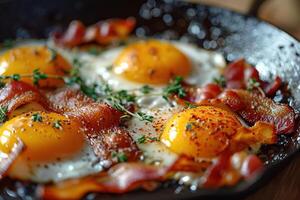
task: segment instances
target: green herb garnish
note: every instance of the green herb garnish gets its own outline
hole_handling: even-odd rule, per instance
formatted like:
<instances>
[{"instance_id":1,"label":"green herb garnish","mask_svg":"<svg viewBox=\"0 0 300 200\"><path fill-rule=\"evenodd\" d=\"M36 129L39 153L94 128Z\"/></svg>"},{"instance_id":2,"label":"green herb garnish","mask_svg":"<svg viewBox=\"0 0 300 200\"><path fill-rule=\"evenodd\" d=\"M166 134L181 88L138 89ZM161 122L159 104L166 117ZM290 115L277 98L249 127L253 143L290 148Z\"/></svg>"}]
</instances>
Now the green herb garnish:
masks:
<instances>
[{"instance_id":1,"label":"green herb garnish","mask_svg":"<svg viewBox=\"0 0 300 200\"><path fill-rule=\"evenodd\" d=\"M62 127L62 125L60 120L58 120L54 122L53 125L54 128L61 129Z\"/></svg>"},{"instance_id":2,"label":"green herb garnish","mask_svg":"<svg viewBox=\"0 0 300 200\"><path fill-rule=\"evenodd\" d=\"M32 120L35 122L42 122L42 116L38 113L36 113L32 115Z\"/></svg>"},{"instance_id":3,"label":"green herb garnish","mask_svg":"<svg viewBox=\"0 0 300 200\"><path fill-rule=\"evenodd\" d=\"M252 91L254 90L252 89L259 88L260 87L260 83L255 79L254 78L250 78L247 83L247 90Z\"/></svg>"},{"instance_id":4,"label":"green herb garnish","mask_svg":"<svg viewBox=\"0 0 300 200\"><path fill-rule=\"evenodd\" d=\"M7 106L0 106L0 123L1 123L5 122L7 118L7 114L8 108Z\"/></svg>"},{"instance_id":5,"label":"green herb garnish","mask_svg":"<svg viewBox=\"0 0 300 200\"><path fill-rule=\"evenodd\" d=\"M226 88L226 80L224 76L222 75L219 77L215 77L213 80L213 82L219 85L219 86L224 88L225 86Z\"/></svg>"},{"instance_id":6,"label":"green herb garnish","mask_svg":"<svg viewBox=\"0 0 300 200\"><path fill-rule=\"evenodd\" d=\"M48 75L44 73L42 73L38 70L40 69L35 69L33 72L33 84L35 85L39 85L39 81L45 79L49 78L48 77Z\"/></svg>"},{"instance_id":7,"label":"green herb garnish","mask_svg":"<svg viewBox=\"0 0 300 200\"><path fill-rule=\"evenodd\" d=\"M149 94L153 89L153 88L147 85L144 85L141 89L140 87L140 91L144 94Z\"/></svg>"},{"instance_id":8,"label":"green herb garnish","mask_svg":"<svg viewBox=\"0 0 300 200\"><path fill-rule=\"evenodd\" d=\"M173 95L178 95L179 98L182 98L186 96L186 93L182 85L183 78L178 76L171 81L171 82L163 91L163 95L162 95L164 99L168 101L170 96Z\"/></svg>"},{"instance_id":9,"label":"green herb garnish","mask_svg":"<svg viewBox=\"0 0 300 200\"><path fill-rule=\"evenodd\" d=\"M142 144L146 142L146 138L144 135L142 136L137 139L137 141L140 145L141 144Z\"/></svg>"},{"instance_id":10,"label":"green herb garnish","mask_svg":"<svg viewBox=\"0 0 300 200\"><path fill-rule=\"evenodd\" d=\"M114 159L116 157L118 162L120 163L121 162L126 162L128 159L125 153L121 152L117 153L118 152L114 152L113 151L112 156Z\"/></svg>"}]
</instances>

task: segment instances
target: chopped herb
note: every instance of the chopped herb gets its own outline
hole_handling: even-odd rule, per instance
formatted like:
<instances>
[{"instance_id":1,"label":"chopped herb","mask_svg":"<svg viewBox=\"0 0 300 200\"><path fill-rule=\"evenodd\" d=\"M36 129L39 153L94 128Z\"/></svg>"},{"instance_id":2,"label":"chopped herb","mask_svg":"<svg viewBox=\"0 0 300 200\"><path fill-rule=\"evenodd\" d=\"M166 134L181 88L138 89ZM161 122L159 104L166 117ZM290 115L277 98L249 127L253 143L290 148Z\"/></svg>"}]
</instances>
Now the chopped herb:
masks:
<instances>
[{"instance_id":1,"label":"chopped herb","mask_svg":"<svg viewBox=\"0 0 300 200\"><path fill-rule=\"evenodd\" d=\"M137 139L139 140L137 140L139 144L145 143L146 141L146 137L144 135L139 138Z\"/></svg>"},{"instance_id":2,"label":"chopped herb","mask_svg":"<svg viewBox=\"0 0 300 200\"><path fill-rule=\"evenodd\" d=\"M0 106L0 123L1 123L5 122L7 118L7 114L8 108L7 106Z\"/></svg>"},{"instance_id":3,"label":"chopped herb","mask_svg":"<svg viewBox=\"0 0 300 200\"><path fill-rule=\"evenodd\" d=\"M114 152L112 153L112 157L116 157L119 163L120 162L126 162L128 159L125 153L121 152L120 153Z\"/></svg>"},{"instance_id":4,"label":"chopped herb","mask_svg":"<svg viewBox=\"0 0 300 200\"><path fill-rule=\"evenodd\" d=\"M39 80L46 79L48 78L48 75L40 72L39 69L35 69L33 72L33 84L35 85L39 85Z\"/></svg>"},{"instance_id":5,"label":"chopped herb","mask_svg":"<svg viewBox=\"0 0 300 200\"><path fill-rule=\"evenodd\" d=\"M1 78L0 81L0 88L2 88L6 85L5 82L1 81Z\"/></svg>"},{"instance_id":6,"label":"chopped herb","mask_svg":"<svg viewBox=\"0 0 300 200\"><path fill-rule=\"evenodd\" d=\"M213 80L213 82L219 85L219 86L224 88L226 85L226 80L224 76L222 75L219 77L215 77Z\"/></svg>"},{"instance_id":7,"label":"chopped herb","mask_svg":"<svg viewBox=\"0 0 300 200\"><path fill-rule=\"evenodd\" d=\"M72 63L75 68L79 68L83 66L83 64L79 59L75 57L72 61Z\"/></svg>"},{"instance_id":8,"label":"chopped herb","mask_svg":"<svg viewBox=\"0 0 300 200\"><path fill-rule=\"evenodd\" d=\"M195 108L198 106L189 102L185 101L185 108L189 109L191 108Z\"/></svg>"},{"instance_id":9,"label":"chopped herb","mask_svg":"<svg viewBox=\"0 0 300 200\"><path fill-rule=\"evenodd\" d=\"M36 113L32 115L32 120L35 122L42 122L42 116L38 113Z\"/></svg>"},{"instance_id":10,"label":"chopped herb","mask_svg":"<svg viewBox=\"0 0 300 200\"><path fill-rule=\"evenodd\" d=\"M14 46L15 42L15 41L11 39L7 39L3 41L2 46L4 48L12 48Z\"/></svg>"},{"instance_id":11,"label":"chopped herb","mask_svg":"<svg viewBox=\"0 0 300 200\"><path fill-rule=\"evenodd\" d=\"M192 123L187 123L185 131L186 130L187 131L191 131L193 126Z\"/></svg>"},{"instance_id":12,"label":"chopped herb","mask_svg":"<svg viewBox=\"0 0 300 200\"><path fill-rule=\"evenodd\" d=\"M147 94L151 92L153 89L153 88L147 85L144 85L141 89L140 87L140 91L144 94Z\"/></svg>"},{"instance_id":13,"label":"chopped herb","mask_svg":"<svg viewBox=\"0 0 300 200\"><path fill-rule=\"evenodd\" d=\"M49 47L48 48L51 54L50 58L50 62L55 60L57 58L57 54L56 50L53 49Z\"/></svg>"},{"instance_id":14,"label":"chopped herb","mask_svg":"<svg viewBox=\"0 0 300 200\"><path fill-rule=\"evenodd\" d=\"M99 48L95 47L90 47L92 48L89 48L87 52L92 55L95 55L96 56L100 54L103 50Z\"/></svg>"},{"instance_id":15,"label":"chopped herb","mask_svg":"<svg viewBox=\"0 0 300 200\"><path fill-rule=\"evenodd\" d=\"M150 115L148 115L142 112L137 112L136 114L138 115L140 120L143 121L153 122L154 117Z\"/></svg>"},{"instance_id":16,"label":"chopped herb","mask_svg":"<svg viewBox=\"0 0 300 200\"><path fill-rule=\"evenodd\" d=\"M250 78L247 83L247 90L251 91L256 88L259 88L260 86L260 84L256 79Z\"/></svg>"},{"instance_id":17,"label":"chopped herb","mask_svg":"<svg viewBox=\"0 0 300 200\"><path fill-rule=\"evenodd\" d=\"M178 95L179 98L182 98L186 96L186 93L182 85L183 78L178 76L179 77L175 77L169 85L165 88L164 87L163 94L163 98L168 101L170 95Z\"/></svg>"},{"instance_id":18,"label":"chopped herb","mask_svg":"<svg viewBox=\"0 0 300 200\"><path fill-rule=\"evenodd\" d=\"M54 122L53 125L54 128L61 129L62 127L62 125L60 120L58 120Z\"/></svg>"},{"instance_id":19,"label":"chopped herb","mask_svg":"<svg viewBox=\"0 0 300 200\"><path fill-rule=\"evenodd\" d=\"M156 137L149 137L149 140L154 141L158 141L160 140Z\"/></svg>"},{"instance_id":20,"label":"chopped herb","mask_svg":"<svg viewBox=\"0 0 300 200\"><path fill-rule=\"evenodd\" d=\"M12 77L11 78L15 81L19 81L21 77L20 74L14 74L10 76Z\"/></svg>"},{"instance_id":21,"label":"chopped herb","mask_svg":"<svg viewBox=\"0 0 300 200\"><path fill-rule=\"evenodd\" d=\"M113 68L113 66L111 65L105 68L109 71L111 71Z\"/></svg>"}]
</instances>

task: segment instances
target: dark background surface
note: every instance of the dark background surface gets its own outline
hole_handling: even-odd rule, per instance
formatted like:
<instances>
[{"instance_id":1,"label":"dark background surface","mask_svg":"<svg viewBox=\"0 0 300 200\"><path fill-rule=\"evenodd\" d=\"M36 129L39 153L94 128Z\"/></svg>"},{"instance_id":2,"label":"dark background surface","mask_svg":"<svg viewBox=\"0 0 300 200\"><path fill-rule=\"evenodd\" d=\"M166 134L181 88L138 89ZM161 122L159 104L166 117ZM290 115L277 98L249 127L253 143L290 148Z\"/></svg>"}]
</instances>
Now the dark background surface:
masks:
<instances>
[{"instance_id":1,"label":"dark background surface","mask_svg":"<svg viewBox=\"0 0 300 200\"><path fill-rule=\"evenodd\" d=\"M120 0L101 1L97 0L51 0L6 0L0 2L0 39L20 37L26 38L33 37L46 37L52 29L61 29L74 19L79 19L87 24L91 24L101 19L116 17L136 16L138 20L138 27L135 32L139 36L153 36L174 39L183 38L188 41L195 43L208 50L214 50L222 52L228 61L243 57L249 62L255 65L265 79L269 79L279 74L290 86L293 98L287 101L296 109L300 108L300 79L300 45L296 40L276 28L251 17L247 17L217 8L211 8L200 5L192 5L184 3L171 3L167 0L163 3L161 1L149 0L144 5L144 1ZM209 190L200 190L196 192L184 191L178 195L174 194L174 188L161 189L152 193L136 192L116 197L120 199L166 199L170 198L223 197L239 198L247 196L248 199L293 199L299 199L300 184L299 165L300 161L298 152L300 146L299 131L298 128L292 137L281 137L279 145L268 146L264 152L267 169L260 179L242 183L235 187L227 189L225 188L213 191ZM116 196L102 195L98 198L106 198L115 199ZM255 188L260 188L257 192L253 194ZM5 194L5 185L4 189L1 195Z\"/></svg>"}]
</instances>

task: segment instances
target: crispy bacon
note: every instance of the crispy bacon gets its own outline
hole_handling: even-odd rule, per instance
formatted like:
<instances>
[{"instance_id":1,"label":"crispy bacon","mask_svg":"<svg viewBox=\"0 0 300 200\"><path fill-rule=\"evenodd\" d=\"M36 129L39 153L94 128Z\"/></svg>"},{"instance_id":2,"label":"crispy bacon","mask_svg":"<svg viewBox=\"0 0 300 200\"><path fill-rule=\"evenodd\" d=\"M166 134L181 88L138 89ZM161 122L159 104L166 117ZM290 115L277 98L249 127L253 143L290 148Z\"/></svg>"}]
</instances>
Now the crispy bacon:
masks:
<instances>
[{"instance_id":1,"label":"crispy bacon","mask_svg":"<svg viewBox=\"0 0 300 200\"><path fill-rule=\"evenodd\" d=\"M241 152L233 154L227 153L222 154L217 160L207 171L205 175L205 180L203 183L203 187L210 188L216 188L224 186L230 186L234 185L242 178L248 179L251 178L258 173L263 169L263 164L261 160L255 155L246 155L245 152Z\"/></svg>"},{"instance_id":2,"label":"crispy bacon","mask_svg":"<svg viewBox=\"0 0 300 200\"><path fill-rule=\"evenodd\" d=\"M60 45L68 47L73 47L87 43L95 42L101 45L106 45L115 41L121 40L127 37L130 32L134 29L135 25L135 19L131 18L125 19L112 19L101 21L91 26L87 27L80 21L72 21L69 26L67 30L63 33L53 33L52 36L55 42Z\"/></svg>"},{"instance_id":3,"label":"crispy bacon","mask_svg":"<svg viewBox=\"0 0 300 200\"><path fill-rule=\"evenodd\" d=\"M141 154L140 150L138 148L135 143L132 139L127 131L121 128L111 128L113 129L104 130L99 133L94 134L96 133L90 134L88 135L90 142L93 148L96 155L102 159L107 160L109 160L113 162L118 162L118 161L117 157L113 154L116 154L121 153L125 155L127 160L130 161L134 161L138 159Z\"/></svg>"},{"instance_id":4,"label":"crispy bacon","mask_svg":"<svg viewBox=\"0 0 300 200\"><path fill-rule=\"evenodd\" d=\"M216 98L222 91L222 88L217 84L213 83L209 83L202 87L194 87L189 85L185 85L185 89L187 93L186 97L184 99L190 102L198 102L204 100Z\"/></svg>"},{"instance_id":5,"label":"crispy bacon","mask_svg":"<svg viewBox=\"0 0 300 200\"><path fill-rule=\"evenodd\" d=\"M38 89L31 85L21 81L13 81L11 82L6 84L5 87L0 90L0 105L3 106L7 106L8 110L8 114L10 113L19 107L23 105L27 104L31 102L36 102L46 108L49 108L49 106L46 98L40 93Z\"/></svg>"},{"instance_id":6,"label":"crispy bacon","mask_svg":"<svg viewBox=\"0 0 300 200\"><path fill-rule=\"evenodd\" d=\"M125 193L140 188L153 190L159 181L166 181L169 176L177 172L193 172L203 174L204 172L203 187L210 188L214 188L227 185L228 186L236 184L241 178L248 178L252 177L263 168L263 165L259 158L254 155L248 155L245 153L241 153L231 154L227 152L217 158L216 162L213 165L211 161L202 162L198 162L183 156L179 157L177 161L170 167L158 167L141 163L122 163L114 166L107 172L102 172L97 175L93 175L88 177L84 177L79 179L68 180L54 185L45 186L42 191L42 195L43 199L79 199L89 192L112 193Z\"/></svg>"},{"instance_id":7,"label":"crispy bacon","mask_svg":"<svg viewBox=\"0 0 300 200\"><path fill-rule=\"evenodd\" d=\"M255 93L251 93L245 90L231 90L229 89L220 95L219 99L224 103L228 105L232 110L240 115L244 119L252 125L258 121L262 121L270 123L275 125L277 134L287 134L293 132L295 123L295 114L292 108L287 105L281 104L277 104L272 100L268 98L262 96Z\"/></svg>"},{"instance_id":8,"label":"crispy bacon","mask_svg":"<svg viewBox=\"0 0 300 200\"><path fill-rule=\"evenodd\" d=\"M257 70L246 62L245 59L240 59L231 63L225 68L224 73L223 72L226 82L226 86L227 88L238 89L246 89L249 79L253 79L257 81L260 81L259 76L259 74Z\"/></svg>"},{"instance_id":9,"label":"crispy bacon","mask_svg":"<svg viewBox=\"0 0 300 200\"><path fill-rule=\"evenodd\" d=\"M282 84L282 82L281 78L277 76L273 82L271 83L269 83L265 84L264 88L263 88L267 96L271 97L275 95L275 94L279 89Z\"/></svg>"},{"instance_id":10,"label":"crispy bacon","mask_svg":"<svg viewBox=\"0 0 300 200\"><path fill-rule=\"evenodd\" d=\"M83 127L85 127L88 131L93 132L97 132L117 126L120 122L121 113L107 104L96 102L92 99L83 94L82 92L76 89L70 88L62 88L52 92L48 92L47 96L51 105L52 109L57 112L68 116L78 118L81 122Z\"/></svg>"},{"instance_id":11,"label":"crispy bacon","mask_svg":"<svg viewBox=\"0 0 300 200\"><path fill-rule=\"evenodd\" d=\"M52 33L52 37L57 44L68 47L73 47L81 44L83 40L85 34L86 28L83 24L82 22L75 20L77 21L72 21L67 29L63 34L58 32L56 32Z\"/></svg>"},{"instance_id":12,"label":"crispy bacon","mask_svg":"<svg viewBox=\"0 0 300 200\"><path fill-rule=\"evenodd\" d=\"M45 187L43 191L43 199L79 199L83 197L86 193L91 192L119 193L124 193L139 188L149 188L149 182L156 181L161 181L165 179L164 176L167 170L166 168L160 168L140 163L123 163L113 166L108 172L100 173L99 175L82 178L80 179L70 180L54 185L50 185Z\"/></svg>"},{"instance_id":13,"label":"crispy bacon","mask_svg":"<svg viewBox=\"0 0 300 200\"><path fill-rule=\"evenodd\" d=\"M99 22L94 25L87 28L86 33L84 38L84 42L91 42L95 41L99 44L106 45L114 41L115 41L126 38L131 31L132 31L135 26L135 19L131 18L126 18L128 19L113 19L102 21Z\"/></svg>"}]
</instances>

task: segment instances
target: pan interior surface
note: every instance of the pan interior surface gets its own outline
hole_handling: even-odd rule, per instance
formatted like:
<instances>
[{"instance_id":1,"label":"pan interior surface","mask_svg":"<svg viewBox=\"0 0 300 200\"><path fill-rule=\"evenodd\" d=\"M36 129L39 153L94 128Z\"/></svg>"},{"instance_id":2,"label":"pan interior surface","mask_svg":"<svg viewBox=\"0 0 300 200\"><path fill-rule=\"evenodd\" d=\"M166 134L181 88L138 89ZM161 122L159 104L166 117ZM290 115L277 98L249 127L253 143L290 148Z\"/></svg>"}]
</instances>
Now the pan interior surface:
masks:
<instances>
[{"instance_id":1,"label":"pan interior surface","mask_svg":"<svg viewBox=\"0 0 300 200\"><path fill-rule=\"evenodd\" d=\"M228 62L240 58L244 58L256 67L264 79L269 80L279 75L289 87L291 97L287 99L278 99L278 101L287 103L297 111L300 110L300 43L287 34L273 26L249 16L244 16L224 9L193 4L180 1L165 0L129 1L119 1L115 0L105 1L92 0L88 1L79 0L71 1L22 0L14 1L0 2L1 11L0 16L3 20L0 25L0 39L15 38L45 38L51 30L63 29L72 19L79 19L88 24L94 23L101 19L116 17L123 17L132 16L136 17L138 24L134 34L139 37L153 37L186 41L196 44L204 49L221 52ZM143 191L138 191L122 195L90 194L86 198L125 199L153 199L157 197L161 199L181 198L239 196L245 194L258 187L262 182L271 179L273 171L278 171L300 148L300 129L298 123L295 132L292 136L281 136L278 144L263 148L264 159L267 166L265 173L253 180L242 182L234 187L215 190L203 190L191 191L187 188L179 187L170 182L150 194ZM33 197L36 193L36 186L29 184L25 188L18 182L12 182L6 179L1 186L0 196L5 199L25 199L27 195Z\"/></svg>"}]
</instances>

